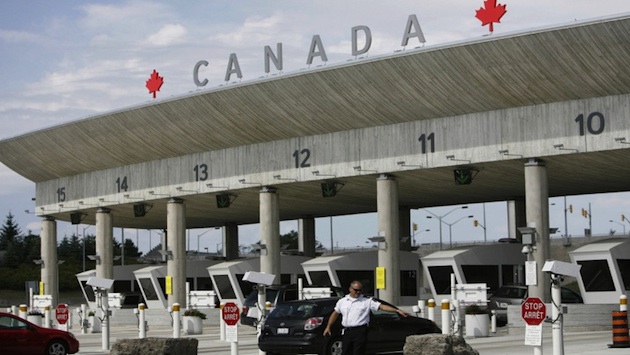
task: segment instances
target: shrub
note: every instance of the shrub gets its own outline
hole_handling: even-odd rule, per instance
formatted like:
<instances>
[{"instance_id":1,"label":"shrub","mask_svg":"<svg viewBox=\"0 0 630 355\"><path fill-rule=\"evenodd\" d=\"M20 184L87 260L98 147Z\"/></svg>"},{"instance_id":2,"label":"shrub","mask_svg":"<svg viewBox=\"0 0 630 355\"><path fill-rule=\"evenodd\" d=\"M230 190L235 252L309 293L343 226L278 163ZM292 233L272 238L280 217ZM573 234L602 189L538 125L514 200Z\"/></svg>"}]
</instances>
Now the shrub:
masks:
<instances>
[{"instance_id":1,"label":"shrub","mask_svg":"<svg viewBox=\"0 0 630 355\"><path fill-rule=\"evenodd\" d=\"M206 314L196 309L188 309L184 312L183 316L192 316L201 318L203 320L207 319L206 318Z\"/></svg>"}]
</instances>

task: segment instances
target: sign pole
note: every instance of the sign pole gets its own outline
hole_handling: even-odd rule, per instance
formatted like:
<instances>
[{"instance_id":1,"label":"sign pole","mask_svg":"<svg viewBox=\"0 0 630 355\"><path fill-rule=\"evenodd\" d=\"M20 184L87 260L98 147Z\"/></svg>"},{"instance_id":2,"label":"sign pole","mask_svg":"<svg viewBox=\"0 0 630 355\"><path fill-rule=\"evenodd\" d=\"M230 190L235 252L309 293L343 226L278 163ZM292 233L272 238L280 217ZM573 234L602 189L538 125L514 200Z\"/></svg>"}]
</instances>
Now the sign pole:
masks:
<instances>
[{"instance_id":1,"label":"sign pole","mask_svg":"<svg viewBox=\"0 0 630 355\"><path fill-rule=\"evenodd\" d=\"M525 341L525 345L529 345L534 346L534 355L542 355L542 324L546 317L546 306L539 297L529 297L522 303L521 310L522 317L526 323Z\"/></svg>"},{"instance_id":2,"label":"sign pole","mask_svg":"<svg viewBox=\"0 0 630 355\"><path fill-rule=\"evenodd\" d=\"M226 323L226 340L231 342L231 355L238 355L238 322L240 318L239 307L233 302L227 302L223 307L221 311L222 320Z\"/></svg>"}]
</instances>

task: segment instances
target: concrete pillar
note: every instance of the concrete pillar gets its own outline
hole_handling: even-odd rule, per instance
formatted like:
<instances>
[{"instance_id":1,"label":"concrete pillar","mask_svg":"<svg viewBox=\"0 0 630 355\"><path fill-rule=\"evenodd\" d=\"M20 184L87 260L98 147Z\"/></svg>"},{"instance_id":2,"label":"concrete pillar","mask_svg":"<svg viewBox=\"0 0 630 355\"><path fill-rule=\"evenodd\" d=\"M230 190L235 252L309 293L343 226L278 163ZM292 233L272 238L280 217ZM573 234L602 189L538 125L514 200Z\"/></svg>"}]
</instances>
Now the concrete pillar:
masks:
<instances>
[{"instance_id":1,"label":"concrete pillar","mask_svg":"<svg viewBox=\"0 0 630 355\"><path fill-rule=\"evenodd\" d=\"M274 283L280 283L280 256L279 197L274 187L263 187L260 192L259 196L260 202L260 231L261 243L265 245L267 249L261 250L260 263L260 271L266 273L276 275Z\"/></svg>"},{"instance_id":2,"label":"concrete pillar","mask_svg":"<svg viewBox=\"0 0 630 355\"><path fill-rule=\"evenodd\" d=\"M546 303L551 302L550 279L550 275L541 271L545 261L549 259L550 255L549 226L549 216L548 187L546 167L543 161L531 159L525 164L525 197L527 221L527 226L536 228L536 247L533 253L534 259L537 264L537 285L529 287L529 297L538 297Z\"/></svg>"},{"instance_id":3,"label":"concrete pillar","mask_svg":"<svg viewBox=\"0 0 630 355\"><path fill-rule=\"evenodd\" d=\"M43 262L41 270L41 280L44 284L44 293L52 296L52 304L54 308L58 304L59 292L58 282L59 278L57 248L57 225L55 219L51 217L45 217L42 222L41 227L41 252L41 259Z\"/></svg>"},{"instance_id":4,"label":"concrete pillar","mask_svg":"<svg viewBox=\"0 0 630 355\"><path fill-rule=\"evenodd\" d=\"M298 220L298 250L302 255L311 257L315 257L316 249L315 226L315 219L312 217L306 217Z\"/></svg>"},{"instance_id":5,"label":"concrete pillar","mask_svg":"<svg viewBox=\"0 0 630 355\"><path fill-rule=\"evenodd\" d=\"M411 221L410 208L406 206L400 206L398 210L399 225L400 237L400 250L407 251L411 251L413 235L414 231L411 229Z\"/></svg>"},{"instance_id":6,"label":"concrete pillar","mask_svg":"<svg viewBox=\"0 0 630 355\"><path fill-rule=\"evenodd\" d=\"M172 277L172 294L168 295L168 305L172 306L177 303L183 308L187 308L186 289L186 224L185 205L181 199L171 198L167 205L167 251L172 255L167 255L167 275Z\"/></svg>"},{"instance_id":7,"label":"concrete pillar","mask_svg":"<svg viewBox=\"0 0 630 355\"><path fill-rule=\"evenodd\" d=\"M520 233L517 228L520 227L525 227L527 223L525 204L524 198L519 198L513 200L507 201L508 225L508 234L509 238L515 239L521 242L522 238Z\"/></svg>"},{"instance_id":8,"label":"concrete pillar","mask_svg":"<svg viewBox=\"0 0 630 355\"><path fill-rule=\"evenodd\" d=\"M223 228L222 244L223 246L223 256L228 260L233 260L239 258L239 244L238 225L234 223L227 223Z\"/></svg>"},{"instance_id":9,"label":"concrete pillar","mask_svg":"<svg viewBox=\"0 0 630 355\"><path fill-rule=\"evenodd\" d=\"M399 304L400 292L400 268L399 255L400 245L398 193L398 187L396 179L390 175L382 174L377 180L377 200L378 232L379 236L384 236L386 245L384 249L379 244L378 257L378 267L385 267L385 288L378 290L379 297L382 299L395 305Z\"/></svg>"},{"instance_id":10,"label":"concrete pillar","mask_svg":"<svg viewBox=\"0 0 630 355\"><path fill-rule=\"evenodd\" d=\"M109 209L105 208L99 208L96 213L96 224L95 228L96 232L96 255L100 258L96 263L96 277L111 279L114 279L113 266L113 215Z\"/></svg>"}]
</instances>

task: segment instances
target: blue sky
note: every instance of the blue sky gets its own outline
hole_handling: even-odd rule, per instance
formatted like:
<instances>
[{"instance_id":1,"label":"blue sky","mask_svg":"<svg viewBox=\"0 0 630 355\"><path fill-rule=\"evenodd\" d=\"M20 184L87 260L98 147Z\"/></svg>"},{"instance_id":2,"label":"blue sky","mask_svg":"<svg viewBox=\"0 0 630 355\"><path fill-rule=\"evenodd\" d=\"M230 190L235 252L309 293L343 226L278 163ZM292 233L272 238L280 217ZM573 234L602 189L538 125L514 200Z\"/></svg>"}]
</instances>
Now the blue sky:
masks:
<instances>
[{"instance_id":1,"label":"blue sky","mask_svg":"<svg viewBox=\"0 0 630 355\"><path fill-rule=\"evenodd\" d=\"M206 60L210 63L202 74L210 81L208 88L222 84L230 53L237 53L245 80L254 80L264 73L262 55L263 46L283 42L285 74L304 68L312 35L320 34L329 59L328 65L341 64L350 58L350 28L357 25L370 26L374 40L369 55L387 54L399 49L406 20L411 13L417 15L429 46L479 38L489 33L473 15L483 4L483 0L403 1L376 1L372 0L320 1L281 0L273 1L141 1L43 1L3 0L0 5L0 140L125 107L146 103L152 100L144 85L154 68L166 79L157 99L181 95L197 89L192 81L192 68L197 61ZM494 29L499 34L630 12L630 3L626 0L508 0L497 2L507 5L508 12ZM0 164L0 219L12 212L23 230L39 231L39 218L23 211L34 210L34 185ZM578 209L592 206L594 233L606 233L612 228L621 231L623 226L608 221L612 219L620 223L619 215L630 211L629 194L571 197L567 200ZM369 215L360 217L342 217L333 219L335 243L341 246L365 245L365 238L376 233L376 217ZM486 204L487 239L505 238L507 232L504 203ZM438 241L437 220L426 219L427 212L413 210L412 219L421 225L422 242ZM472 221L462 220L452 227L455 240L483 240L483 229L472 227ZM550 210L552 226L564 227L562 199L554 199ZM585 219L575 212L569 218L569 234L577 235L589 225ZM454 211L444 220L450 223L470 213L482 221L482 205L476 205L465 211ZM317 222L317 238L326 245L330 244L329 222L327 218ZM200 238L202 248L215 249L221 238L217 232L212 231ZM241 229L241 244L257 241L257 226L247 226ZM76 233L76 226L59 223L59 237ZM204 231L192 231L190 247L196 249L196 236ZM430 210L439 215L454 209L450 206ZM282 232L296 228L296 222L283 223ZM443 235L448 239L448 227L444 224Z\"/></svg>"}]
</instances>

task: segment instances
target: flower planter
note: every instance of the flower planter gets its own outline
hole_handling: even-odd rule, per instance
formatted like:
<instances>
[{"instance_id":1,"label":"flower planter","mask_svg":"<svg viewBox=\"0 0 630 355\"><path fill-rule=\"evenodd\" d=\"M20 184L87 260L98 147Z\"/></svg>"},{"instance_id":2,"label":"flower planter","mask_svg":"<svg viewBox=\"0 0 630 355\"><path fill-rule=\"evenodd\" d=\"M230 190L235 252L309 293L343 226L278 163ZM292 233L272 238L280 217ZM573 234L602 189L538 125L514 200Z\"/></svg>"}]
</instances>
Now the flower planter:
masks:
<instances>
[{"instance_id":1,"label":"flower planter","mask_svg":"<svg viewBox=\"0 0 630 355\"><path fill-rule=\"evenodd\" d=\"M89 332L92 333L100 333L101 331L101 323L99 318L95 316L90 316L88 317L89 325Z\"/></svg>"},{"instance_id":2,"label":"flower planter","mask_svg":"<svg viewBox=\"0 0 630 355\"><path fill-rule=\"evenodd\" d=\"M196 334L202 334L203 332L203 321L200 317L194 316L184 316L182 317L183 329L184 333L189 335Z\"/></svg>"},{"instance_id":3,"label":"flower planter","mask_svg":"<svg viewBox=\"0 0 630 355\"><path fill-rule=\"evenodd\" d=\"M39 326L42 326L43 318L41 315L27 315L27 320L32 323Z\"/></svg>"},{"instance_id":4,"label":"flower planter","mask_svg":"<svg viewBox=\"0 0 630 355\"><path fill-rule=\"evenodd\" d=\"M466 337L485 337L489 336L489 321L490 319L488 314L465 314L465 321Z\"/></svg>"}]
</instances>

